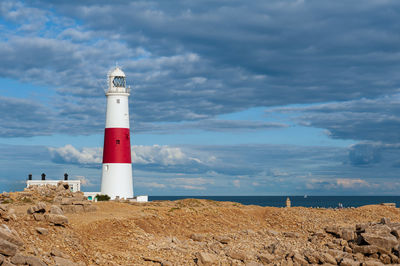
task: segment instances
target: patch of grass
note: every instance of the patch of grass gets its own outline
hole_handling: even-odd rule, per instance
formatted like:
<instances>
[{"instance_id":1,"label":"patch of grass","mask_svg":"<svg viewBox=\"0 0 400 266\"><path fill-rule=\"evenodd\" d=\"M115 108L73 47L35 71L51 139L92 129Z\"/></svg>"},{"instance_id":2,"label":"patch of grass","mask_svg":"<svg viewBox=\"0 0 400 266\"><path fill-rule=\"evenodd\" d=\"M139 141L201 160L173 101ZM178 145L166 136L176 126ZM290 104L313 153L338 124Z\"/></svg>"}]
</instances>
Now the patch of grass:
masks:
<instances>
[{"instance_id":1,"label":"patch of grass","mask_svg":"<svg viewBox=\"0 0 400 266\"><path fill-rule=\"evenodd\" d=\"M95 197L96 200L97 198L97 201L109 201L110 199L111 198L107 195L103 195L97 194Z\"/></svg>"},{"instance_id":2,"label":"patch of grass","mask_svg":"<svg viewBox=\"0 0 400 266\"><path fill-rule=\"evenodd\" d=\"M174 207L172 208L167 212L172 212L176 210L180 210L182 208L178 207Z\"/></svg>"},{"instance_id":3,"label":"patch of grass","mask_svg":"<svg viewBox=\"0 0 400 266\"><path fill-rule=\"evenodd\" d=\"M11 199L6 199L1 202L3 204L9 204L13 203L13 200Z\"/></svg>"}]
</instances>

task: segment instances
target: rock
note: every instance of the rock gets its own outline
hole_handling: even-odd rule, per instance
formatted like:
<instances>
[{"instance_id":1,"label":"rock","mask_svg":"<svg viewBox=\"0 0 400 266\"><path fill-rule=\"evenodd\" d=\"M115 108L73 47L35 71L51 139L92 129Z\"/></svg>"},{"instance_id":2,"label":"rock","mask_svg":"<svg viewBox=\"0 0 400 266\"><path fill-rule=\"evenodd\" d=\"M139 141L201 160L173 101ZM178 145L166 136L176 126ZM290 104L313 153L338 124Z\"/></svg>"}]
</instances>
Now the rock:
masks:
<instances>
[{"instance_id":1,"label":"rock","mask_svg":"<svg viewBox=\"0 0 400 266\"><path fill-rule=\"evenodd\" d=\"M70 259L70 256L66 254L60 250L54 247L53 247L50 252L51 257L52 256L65 258L66 259Z\"/></svg>"},{"instance_id":2,"label":"rock","mask_svg":"<svg viewBox=\"0 0 400 266\"><path fill-rule=\"evenodd\" d=\"M251 261L248 262L247 263L246 261L245 266L262 266L264 265L257 262Z\"/></svg>"},{"instance_id":3,"label":"rock","mask_svg":"<svg viewBox=\"0 0 400 266\"><path fill-rule=\"evenodd\" d=\"M365 266L384 266L384 264L378 261L372 260L366 260L364 263Z\"/></svg>"},{"instance_id":4,"label":"rock","mask_svg":"<svg viewBox=\"0 0 400 266\"><path fill-rule=\"evenodd\" d=\"M25 264L32 266L44 266L48 265L46 264L38 258L31 256L25 256L21 254L16 254L15 256L10 259L11 263L18 265L27 265Z\"/></svg>"},{"instance_id":5,"label":"rock","mask_svg":"<svg viewBox=\"0 0 400 266\"><path fill-rule=\"evenodd\" d=\"M360 263L353 260L353 259L348 258L344 258L340 261L339 265L342 266L359 266L360 264Z\"/></svg>"},{"instance_id":6,"label":"rock","mask_svg":"<svg viewBox=\"0 0 400 266\"><path fill-rule=\"evenodd\" d=\"M235 249L228 251L226 255L229 257L231 257L232 259L241 260L239 261L244 261L248 259L248 255L243 251Z\"/></svg>"},{"instance_id":7,"label":"rock","mask_svg":"<svg viewBox=\"0 0 400 266\"><path fill-rule=\"evenodd\" d=\"M6 240L7 241L17 246L23 246L24 243L14 230L14 232L9 229L6 225L2 225L2 227L0 227L0 239Z\"/></svg>"},{"instance_id":8,"label":"rock","mask_svg":"<svg viewBox=\"0 0 400 266\"><path fill-rule=\"evenodd\" d=\"M286 237L293 238L299 238L300 235L298 233L294 232L285 232L282 234Z\"/></svg>"},{"instance_id":9,"label":"rock","mask_svg":"<svg viewBox=\"0 0 400 266\"><path fill-rule=\"evenodd\" d=\"M26 263L31 266L47 266L47 264L43 262L43 261L36 257L31 256L27 256L26 259Z\"/></svg>"},{"instance_id":10,"label":"rock","mask_svg":"<svg viewBox=\"0 0 400 266\"><path fill-rule=\"evenodd\" d=\"M320 257L318 253L313 251L306 251L304 254L306 260L311 264L318 264L320 260L319 257Z\"/></svg>"},{"instance_id":11,"label":"rock","mask_svg":"<svg viewBox=\"0 0 400 266\"><path fill-rule=\"evenodd\" d=\"M59 225L64 226L67 224L68 224L68 219L67 217L63 215L53 214L45 214L45 220L55 225Z\"/></svg>"},{"instance_id":12,"label":"rock","mask_svg":"<svg viewBox=\"0 0 400 266\"><path fill-rule=\"evenodd\" d=\"M5 261L0 265L5 266L14 266L16 265L7 261Z\"/></svg>"},{"instance_id":13,"label":"rock","mask_svg":"<svg viewBox=\"0 0 400 266\"><path fill-rule=\"evenodd\" d=\"M27 210L27 212L28 214L32 214L36 212L37 211L37 207L35 206L30 206Z\"/></svg>"},{"instance_id":14,"label":"rock","mask_svg":"<svg viewBox=\"0 0 400 266\"><path fill-rule=\"evenodd\" d=\"M63 215L64 213L59 206L55 205L52 205L50 208L50 213L52 214L56 214Z\"/></svg>"},{"instance_id":15,"label":"rock","mask_svg":"<svg viewBox=\"0 0 400 266\"><path fill-rule=\"evenodd\" d=\"M258 258L262 263L267 264L272 263L272 261L273 261L275 257L272 255L268 253L262 253L264 254L260 254L259 253Z\"/></svg>"},{"instance_id":16,"label":"rock","mask_svg":"<svg viewBox=\"0 0 400 266\"><path fill-rule=\"evenodd\" d=\"M62 198L61 203L61 205L69 205L74 204L72 203L76 200L73 198Z\"/></svg>"},{"instance_id":17,"label":"rock","mask_svg":"<svg viewBox=\"0 0 400 266\"><path fill-rule=\"evenodd\" d=\"M35 229L39 234L43 235L47 235L48 233L48 229L40 227L36 227Z\"/></svg>"},{"instance_id":18,"label":"rock","mask_svg":"<svg viewBox=\"0 0 400 266\"><path fill-rule=\"evenodd\" d=\"M44 213L46 210L46 204L42 202L38 202L36 206L37 207L37 211L36 212Z\"/></svg>"},{"instance_id":19,"label":"rock","mask_svg":"<svg viewBox=\"0 0 400 266\"><path fill-rule=\"evenodd\" d=\"M377 247L379 251L383 251L386 253L390 253L392 249L398 245L398 243L397 238L390 234L391 233L384 235L378 235L370 233L362 233L362 238L363 236L364 241L371 245L373 245Z\"/></svg>"},{"instance_id":20,"label":"rock","mask_svg":"<svg viewBox=\"0 0 400 266\"><path fill-rule=\"evenodd\" d=\"M337 226L329 226L325 228L325 230L326 232L331 234L337 237L341 237L341 231L339 227Z\"/></svg>"},{"instance_id":21,"label":"rock","mask_svg":"<svg viewBox=\"0 0 400 266\"><path fill-rule=\"evenodd\" d=\"M206 237L204 236L206 235L198 234L192 234L190 237L192 240L200 242L204 241Z\"/></svg>"},{"instance_id":22,"label":"rock","mask_svg":"<svg viewBox=\"0 0 400 266\"><path fill-rule=\"evenodd\" d=\"M18 249L18 246L6 240L2 239L0 239L0 254L2 254L8 256L13 256L17 253Z\"/></svg>"},{"instance_id":23,"label":"rock","mask_svg":"<svg viewBox=\"0 0 400 266\"><path fill-rule=\"evenodd\" d=\"M365 227L365 233L370 233L380 235L389 235L392 230L388 225L378 224L376 225L367 227L366 229Z\"/></svg>"},{"instance_id":24,"label":"rock","mask_svg":"<svg viewBox=\"0 0 400 266\"><path fill-rule=\"evenodd\" d=\"M44 221L45 219L44 214L42 213L33 213L33 216L36 221Z\"/></svg>"},{"instance_id":25,"label":"rock","mask_svg":"<svg viewBox=\"0 0 400 266\"><path fill-rule=\"evenodd\" d=\"M296 252L293 257L293 261L295 264L302 265L309 265L309 263L305 260L303 256Z\"/></svg>"},{"instance_id":26,"label":"rock","mask_svg":"<svg viewBox=\"0 0 400 266\"><path fill-rule=\"evenodd\" d=\"M77 201L75 201L74 200L73 205L90 205L91 203L92 202L81 200Z\"/></svg>"},{"instance_id":27,"label":"rock","mask_svg":"<svg viewBox=\"0 0 400 266\"><path fill-rule=\"evenodd\" d=\"M382 263L386 264L390 264L391 263L391 259L389 255L385 254L381 254L379 258L380 259Z\"/></svg>"},{"instance_id":28,"label":"rock","mask_svg":"<svg viewBox=\"0 0 400 266\"><path fill-rule=\"evenodd\" d=\"M390 218L386 217L382 217L384 218L381 218L381 223L384 224L390 224Z\"/></svg>"},{"instance_id":29,"label":"rock","mask_svg":"<svg viewBox=\"0 0 400 266\"><path fill-rule=\"evenodd\" d=\"M381 203L380 205L391 207L396 207L396 203Z\"/></svg>"},{"instance_id":30,"label":"rock","mask_svg":"<svg viewBox=\"0 0 400 266\"><path fill-rule=\"evenodd\" d=\"M60 257L56 257L58 256L54 257L55 263L58 266L77 266L77 264L72 261L71 260Z\"/></svg>"},{"instance_id":31,"label":"rock","mask_svg":"<svg viewBox=\"0 0 400 266\"><path fill-rule=\"evenodd\" d=\"M355 239L356 233L355 235L355 231L351 228L342 228L341 231L341 238L343 238L345 240L349 241Z\"/></svg>"},{"instance_id":32,"label":"rock","mask_svg":"<svg viewBox=\"0 0 400 266\"><path fill-rule=\"evenodd\" d=\"M20 254L17 254L13 257L12 257L10 261L12 262L10 263L17 264L26 264L26 260L25 256L24 256Z\"/></svg>"},{"instance_id":33,"label":"rock","mask_svg":"<svg viewBox=\"0 0 400 266\"><path fill-rule=\"evenodd\" d=\"M368 255L373 254L378 252L378 248L376 246L372 245L368 245L358 246L357 245L353 247L353 252L356 253L361 253L365 255Z\"/></svg>"},{"instance_id":34,"label":"rock","mask_svg":"<svg viewBox=\"0 0 400 266\"><path fill-rule=\"evenodd\" d=\"M336 265L337 264L336 260L333 256L328 253L321 252L319 257L321 262L323 263L327 263Z\"/></svg>"},{"instance_id":35,"label":"rock","mask_svg":"<svg viewBox=\"0 0 400 266\"><path fill-rule=\"evenodd\" d=\"M206 266L211 265L218 265L218 257L215 255L210 253L204 252L199 252L196 254L197 264L200 265Z\"/></svg>"},{"instance_id":36,"label":"rock","mask_svg":"<svg viewBox=\"0 0 400 266\"><path fill-rule=\"evenodd\" d=\"M227 244L232 240L227 236L217 236L213 238L215 239L215 240L223 244Z\"/></svg>"}]
</instances>

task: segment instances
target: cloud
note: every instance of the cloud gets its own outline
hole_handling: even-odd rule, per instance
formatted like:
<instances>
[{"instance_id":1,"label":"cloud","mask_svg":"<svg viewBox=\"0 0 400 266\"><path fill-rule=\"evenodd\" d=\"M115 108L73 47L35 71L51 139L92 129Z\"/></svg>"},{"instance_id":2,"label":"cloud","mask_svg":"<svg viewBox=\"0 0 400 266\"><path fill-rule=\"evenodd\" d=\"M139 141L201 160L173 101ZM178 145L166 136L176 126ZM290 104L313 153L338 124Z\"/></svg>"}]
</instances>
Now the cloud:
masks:
<instances>
[{"instance_id":1,"label":"cloud","mask_svg":"<svg viewBox=\"0 0 400 266\"><path fill-rule=\"evenodd\" d=\"M269 112L279 112L292 114L297 122L302 125L307 126L326 129L329 136L336 139L349 139L363 141L390 143L400 143L400 137L397 133L400 129L400 107L399 109L400 98L400 94L393 94L370 99L361 99L349 101L320 104L311 106L276 108L266 111Z\"/></svg>"},{"instance_id":2,"label":"cloud","mask_svg":"<svg viewBox=\"0 0 400 266\"><path fill-rule=\"evenodd\" d=\"M49 147L49 151L54 162L60 163L79 164L85 165L88 164L100 164L102 161L102 148L82 148L82 150L77 149L71 145L68 144L63 147L57 148Z\"/></svg>"},{"instance_id":3,"label":"cloud","mask_svg":"<svg viewBox=\"0 0 400 266\"><path fill-rule=\"evenodd\" d=\"M131 108L132 120L146 128L151 127L148 123L165 122L177 123L191 121L186 127L199 126L205 130L224 131L234 128L241 130L252 130L274 128L279 125L225 121L216 121L216 116L262 106L276 106L354 100L362 97L370 99L397 92L400 79L397 74L399 66L399 41L396 37L397 15L385 10L396 10L400 4L394 1L379 2L368 0L361 5L357 2L348 3L323 1L270 1L267 6L263 1L199 3L175 1L170 5L155 1L126 3L122 1L105 2L101 1L94 2L58 1L50 4L46 1L23 2L2 1L0 8L4 21L0 23L3 30L0 36L0 76L44 86L55 92L52 104L55 125L49 132L57 132L58 128L69 129L68 134L92 134L97 132L104 119L104 97L102 93L106 72L116 61L123 66L132 87ZM397 119L389 117L377 125L397 129ZM351 137L351 130L338 131L331 128L332 137ZM9 135L25 136L11 128ZM360 120L365 116L360 115L348 123ZM83 130L76 128L83 119ZM325 126L322 120L316 125ZM38 134L48 134L37 129ZM378 120L372 113L371 119Z\"/></svg>"},{"instance_id":4,"label":"cloud","mask_svg":"<svg viewBox=\"0 0 400 266\"><path fill-rule=\"evenodd\" d=\"M13 137L17 135L23 137L27 137L41 135L51 135L54 131L54 116L51 110L40 103L32 100L21 99L9 97L4 97L0 96L0 113L2 114L0 117L0 137Z\"/></svg>"},{"instance_id":5,"label":"cloud","mask_svg":"<svg viewBox=\"0 0 400 266\"><path fill-rule=\"evenodd\" d=\"M241 184L240 186L240 180L233 180L232 182L235 187L240 188Z\"/></svg>"}]
</instances>

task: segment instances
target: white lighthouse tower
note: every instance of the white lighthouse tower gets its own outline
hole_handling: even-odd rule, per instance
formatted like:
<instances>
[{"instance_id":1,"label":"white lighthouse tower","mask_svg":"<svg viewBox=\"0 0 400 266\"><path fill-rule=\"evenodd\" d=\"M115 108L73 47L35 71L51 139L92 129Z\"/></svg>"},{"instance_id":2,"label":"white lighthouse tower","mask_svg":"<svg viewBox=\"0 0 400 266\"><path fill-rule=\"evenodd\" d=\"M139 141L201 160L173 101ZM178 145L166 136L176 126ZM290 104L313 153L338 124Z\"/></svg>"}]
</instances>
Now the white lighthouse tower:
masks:
<instances>
[{"instance_id":1,"label":"white lighthouse tower","mask_svg":"<svg viewBox=\"0 0 400 266\"><path fill-rule=\"evenodd\" d=\"M129 103L128 105L129 90L126 86L126 77L123 71L118 67L108 72L108 88L106 92L107 101L106 120L104 139L102 172L101 193L110 196L112 200L117 197L126 199L133 198L132 162L131 157L129 114Z\"/></svg>"}]
</instances>

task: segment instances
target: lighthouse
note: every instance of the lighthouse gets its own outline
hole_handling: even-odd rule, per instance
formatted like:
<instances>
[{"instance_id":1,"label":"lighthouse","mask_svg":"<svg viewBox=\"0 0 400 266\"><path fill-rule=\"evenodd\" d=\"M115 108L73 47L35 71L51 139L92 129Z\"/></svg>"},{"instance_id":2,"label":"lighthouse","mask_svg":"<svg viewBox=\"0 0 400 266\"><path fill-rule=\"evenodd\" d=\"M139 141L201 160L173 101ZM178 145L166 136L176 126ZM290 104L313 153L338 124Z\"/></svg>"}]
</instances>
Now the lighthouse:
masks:
<instances>
[{"instance_id":1,"label":"lighthouse","mask_svg":"<svg viewBox=\"0 0 400 266\"><path fill-rule=\"evenodd\" d=\"M102 170L101 193L110 196L112 200L117 197L126 199L133 198L132 163L131 158L130 132L129 117L129 105L128 101L129 95L129 89L126 85L126 77L124 73L119 67L116 67L108 73L108 87L105 94L107 99L106 120L104 138Z\"/></svg>"}]
</instances>

